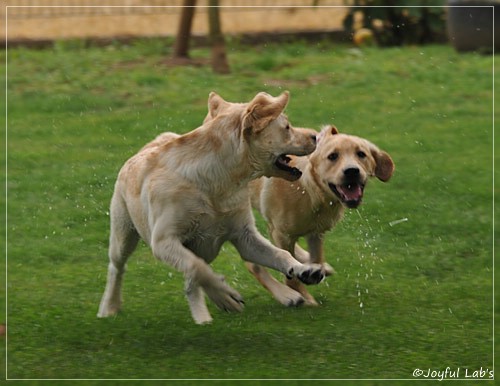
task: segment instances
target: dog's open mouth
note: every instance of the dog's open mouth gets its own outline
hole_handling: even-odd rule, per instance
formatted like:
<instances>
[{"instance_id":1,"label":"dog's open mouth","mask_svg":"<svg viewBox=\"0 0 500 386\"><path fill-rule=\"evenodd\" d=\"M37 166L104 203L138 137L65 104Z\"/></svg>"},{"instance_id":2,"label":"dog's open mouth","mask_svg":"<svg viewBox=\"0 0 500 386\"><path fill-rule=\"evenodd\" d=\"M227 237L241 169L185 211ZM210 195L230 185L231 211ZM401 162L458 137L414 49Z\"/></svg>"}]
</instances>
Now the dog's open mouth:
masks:
<instances>
[{"instance_id":1,"label":"dog's open mouth","mask_svg":"<svg viewBox=\"0 0 500 386\"><path fill-rule=\"evenodd\" d=\"M288 178L286 179L294 180L298 179L301 177L302 173L298 168L290 166L289 164L291 160L291 158L285 154L281 154L276 160L274 164L278 169L287 173L288 174Z\"/></svg>"},{"instance_id":2,"label":"dog's open mouth","mask_svg":"<svg viewBox=\"0 0 500 386\"><path fill-rule=\"evenodd\" d=\"M328 184L330 188L339 199L343 203L350 208L357 208L361 203L363 195L364 189L364 185L358 182L348 182L341 185L335 185L331 183Z\"/></svg>"}]
</instances>

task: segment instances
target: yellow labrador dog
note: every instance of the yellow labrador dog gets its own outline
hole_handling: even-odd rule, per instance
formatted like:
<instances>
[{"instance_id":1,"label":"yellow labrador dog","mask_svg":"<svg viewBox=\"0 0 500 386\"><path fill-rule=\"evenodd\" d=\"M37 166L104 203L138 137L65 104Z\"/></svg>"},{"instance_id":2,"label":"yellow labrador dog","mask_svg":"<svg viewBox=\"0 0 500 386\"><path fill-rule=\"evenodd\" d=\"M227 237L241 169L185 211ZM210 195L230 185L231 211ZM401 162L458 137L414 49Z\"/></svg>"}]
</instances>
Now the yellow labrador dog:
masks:
<instances>
[{"instance_id":1,"label":"yellow labrador dog","mask_svg":"<svg viewBox=\"0 0 500 386\"><path fill-rule=\"evenodd\" d=\"M261 176L280 177L294 182L301 176L300 170L289 165L289 155L307 155L315 149L315 131L292 128L283 112L289 100L289 93L285 92L276 98L260 92L248 103L229 103L213 92L209 98L209 111L217 112L217 116L207 121L200 127L184 135L164 133L145 146L124 164L118 175L110 208L111 226L107 282L98 313L99 318L114 315L121 307L121 287L126 262L141 238L151 247L154 256L185 274L185 290L193 319L198 324L209 323L212 319L205 302L205 294L220 308L227 311L241 311L243 307L242 297L208 266L216 257L224 241L231 241L246 261L272 268L308 284L319 283L325 275L321 265L300 263L289 253L272 245L256 230L250 204L248 182ZM303 301L299 293L287 300L293 304Z\"/></svg>"},{"instance_id":2,"label":"yellow labrador dog","mask_svg":"<svg viewBox=\"0 0 500 386\"><path fill-rule=\"evenodd\" d=\"M361 203L365 186L369 177L374 176L385 182L391 178L394 170L394 163L389 155L367 140L355 136L340 134L334 126L327 126L320 132L316 149L309 157L291 157L290 166L295 166L304 172L300 180L293 182L272 178L262 178L250 183L252 204L267 220L271 240L275 245L292 253L298 261L322 264L328 276L333 270L325 261L323 250L323 239L325 232L333 228L342 217L345 208L357 208ZM307 305L317 305L316 301L301 283L293 278L287 278L285 285L276 280L264 269L257 264L247 262L247 267L264 287L268 289L280 303L290 305L289 299L297 292L301 293ZM309 253L302 249L296 242L301 237L306 237Z\"/></svg>"}]
</instances>

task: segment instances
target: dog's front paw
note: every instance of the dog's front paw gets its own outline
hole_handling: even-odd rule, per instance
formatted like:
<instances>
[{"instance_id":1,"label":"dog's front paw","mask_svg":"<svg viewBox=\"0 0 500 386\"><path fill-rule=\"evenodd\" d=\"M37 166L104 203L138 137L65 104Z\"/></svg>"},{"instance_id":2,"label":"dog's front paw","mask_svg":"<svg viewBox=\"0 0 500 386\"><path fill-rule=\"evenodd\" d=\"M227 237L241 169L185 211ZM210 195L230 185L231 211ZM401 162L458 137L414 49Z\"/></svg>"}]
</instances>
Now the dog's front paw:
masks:
<instances>
[{"instance_id":1,"label":"dog's front paw","mask_svg":"<svg viewBox=\"0 0 500 386\"><path fill-rule=\"evenodd\" d=\"M278 301L285 306L290 307L298 307L305 303L305 299L300 293L293 289L285 285L281 285L279 282L280 286L276 285L276 288L274 289L273 294Z\"/></svg>"},{"instance_id":2,"label":"dog's front paw","mask_svg":"<svg viewBox=\"0 0 500 386\"><path fill-rule=\"evenodd\" d=\"M298 268L293 268L288 272L287 277L291 278L294 276L298 278L302 282L309 285L312 284L318 284L323 280L325 276L325 272L323 266L318 264L305 264Z\"/></svg>"}]
</instances>

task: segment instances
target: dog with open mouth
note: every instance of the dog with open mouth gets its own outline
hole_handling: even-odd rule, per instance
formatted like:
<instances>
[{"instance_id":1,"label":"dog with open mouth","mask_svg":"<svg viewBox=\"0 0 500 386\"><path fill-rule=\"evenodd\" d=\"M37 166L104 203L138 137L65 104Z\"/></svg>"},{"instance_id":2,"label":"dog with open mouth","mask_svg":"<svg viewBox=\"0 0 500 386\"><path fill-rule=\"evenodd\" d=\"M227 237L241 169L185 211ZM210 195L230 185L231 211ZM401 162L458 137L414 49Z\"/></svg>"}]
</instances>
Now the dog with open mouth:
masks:
<instances>
[{"instance_id":1,"label":"dog with open mouth","mask_svg":"<svg viewBox=\"0 0 500 386\"><path fill-rule=\"evenodd\" d=\"M357 208L362 202L365 186L369 178L374 176L385 183L390 179L394 171L394 163L389 154L381 150L377 146L365 139L350 135L340 134L334 126L330 125L323 128L317 139L317 148L311 155L303 157L291 156L288 165L302 170L303 175L297 182L291 182L274 178L261 178L250 183L252 206L260 212L267 221L271 241L277 246L290 252L298 261L322 264L328 276L335 271L325 260L323 249L323 240L325 233L333 228L341 219L346 208ZM301 283L293 278L286 278L286 285L279 282L262 267L252 263L247 263L247 267L263 286L270 291L279 302L288 306L297 304L289 301L298 291L303 297L306 305L317 305L316 301ZM297 242L302 236L307 240L308 252L300 247Z\"/></svg>"},{"instance_id":2,"label":"dog with open mouth","mask_svg":"<svg viewBox=\"0 0 500 386\"><path fill-rule=\"evenodd\" d=\"M243 311L243 298L222 277L214 272L209 265L216 257L225 241L230 241L244 260L274 269L307 284L318 284L324 277L323 267L318 264L300 263L288 252L273 245L257 232L250 204L248 184L251 180L264 176L296 181L303 173L292 163L292 156L303 156L312 152L316 145L316 133L311 130L293 128L283 112L289 100L289 92L284 92L276 98L266 93L258 93L249 103L229 103L213 92L209 97L209 111L217 112L200 127L186 134L164 133L145 146L125 163L119 172L110 206L110 219L111 225L107 282L98 311L98 317L107 317L116 314L122 306L121 288L127 260L141 239L149 246L156 257L184 274L186 295L194 321L199 324L207 323L212 320L205 301L205 294L221 309L228 311ZM295 303L301 302L302 296L298 293L288 301Z\"/></svg>"}]
</instances>

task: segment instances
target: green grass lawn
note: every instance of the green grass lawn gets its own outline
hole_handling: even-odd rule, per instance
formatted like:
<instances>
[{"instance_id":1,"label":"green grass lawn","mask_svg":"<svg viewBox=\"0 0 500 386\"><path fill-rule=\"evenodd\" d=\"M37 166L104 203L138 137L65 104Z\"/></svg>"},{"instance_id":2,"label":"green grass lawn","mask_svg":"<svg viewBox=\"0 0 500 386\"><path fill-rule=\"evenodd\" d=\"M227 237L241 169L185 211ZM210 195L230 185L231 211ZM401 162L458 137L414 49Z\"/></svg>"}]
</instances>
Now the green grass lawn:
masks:
<instances>
[{"instance_id":1,"label":"green grass lawn","mask_svg":"<svg viewBox=\"0 0 500 386\"><path fill-rule=\"evenodd\" d=\"M11 379L186 379L274 379L411 379L414 369L432 370L460 369L460 379L482 368L493 369L493 229L493 128L493 57L472 54L460 55L447 46L360 50L332 43L271 45L247 47L232 43L228 52L233 74L225 76L214 75L208 67L167 67L162 62L170 53L165 41L153 40L134 44L82 49L79 45L58 44L48 50L9 49L8 53L7 188L7 252L8 327L6 376ZM234 248L227 243L213 265L244 297L247 305L243 314L226 314L209 304L215 322L208 326L194 325L183 292L183 275L155 260L143 244L131 258L124 284L124 310L118 317L102 320L95 318L104 287L107 266L108 206L117 172L125 160L162 131L186 132L202 124L209 92L214 90L230 101L248 101L260 90L276 95L287 88L292 93L287 113L293 125L318 128L325 123L333 123L343 132L365 137L392 154L397 169L390 183L370 182L361 209L348 212L343 222L327 237L326 256L338 273L309 290L322 304L317 308L287 309L280 305L248 274ZM208 57L208 50L195 49L194 57ZM259 219L259 228L265 233L265 224ZM389 223L406 218L407 222Z\"/></svg>"}]
</instances>

